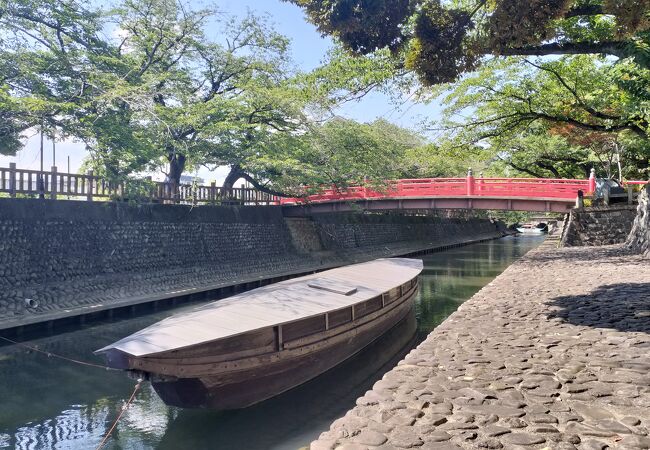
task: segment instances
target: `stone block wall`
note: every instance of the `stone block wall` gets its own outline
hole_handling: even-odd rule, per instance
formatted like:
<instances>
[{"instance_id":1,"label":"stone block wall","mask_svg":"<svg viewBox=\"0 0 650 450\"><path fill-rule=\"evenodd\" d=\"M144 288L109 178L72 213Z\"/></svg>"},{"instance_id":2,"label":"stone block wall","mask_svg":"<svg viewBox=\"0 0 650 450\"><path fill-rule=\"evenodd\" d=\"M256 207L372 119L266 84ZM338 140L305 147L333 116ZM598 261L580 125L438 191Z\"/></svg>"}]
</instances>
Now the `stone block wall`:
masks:
<instances>
[{"instance_id":1,"label":"stone block wall","mask_svg":"<svg viewBox=\"0 0 650 450\"><path fill-rule=\"evenodd\" d=\"M330 215L298 220L284 218L279 207L195 207L164 205L131 205L112 203L2 199L0 203L0 329L198 292L275 277L306 272L379 257L394 256L457 243L499 237L502 233L495 224L483 219L447 219L436 217L412 217L397 215Z\"/></svg>"},{"instance_id":2,"label":"stone block wall","mask_svg":"<svg viewBox=\"0 0 650 450\"><path fill-rule=\"evenodd\" d=\"M584 208L580 210L575 209L570 212L565 220L561 242L561 246L598 246L624 243L630 233L636 214L636 207L632 205L620 205L622 206L598 207Z\"/></svg>"},{"instance_id":3,"label":"stone block wall","mask_svg":"<svg viewBox=\"0 0 650 450\"><path fill-rule=\"evenodd\" d=\"M486 219L462 218L447 218L432 216L405 216L394 214L321 214L313 217L313 221L317 223L321 242L326 250L362 249L366 247L376 247L388 244L404 242L420 242L424 248L429 244L433 245L437 242L441 242L450 237L479 235L496 232L498 226Z\"/></svg>"}]
</instances>

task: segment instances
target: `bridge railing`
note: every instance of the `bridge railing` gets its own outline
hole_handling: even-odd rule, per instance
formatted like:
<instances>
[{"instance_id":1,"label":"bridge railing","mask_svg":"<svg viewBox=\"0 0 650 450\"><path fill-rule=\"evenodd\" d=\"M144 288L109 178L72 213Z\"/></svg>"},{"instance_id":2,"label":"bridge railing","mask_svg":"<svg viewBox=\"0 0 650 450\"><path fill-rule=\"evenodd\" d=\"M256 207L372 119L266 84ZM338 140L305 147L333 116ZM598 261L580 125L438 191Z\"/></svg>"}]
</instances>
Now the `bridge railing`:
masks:
<instances>
[{"instance_id":1,"label":"bridge railing","mask_svg":"<svg viewBox=\"0 0 650 450\"><path fill-rule=\"evenodd\" d=\"M50 171L42 171L27 169L19 169L12 162L9 168L0 167L0 192L11 197L40 197L54 200L64 198L76 200L100 201L113 200L131 200L170 203L197 204L279 204L279 198L252 188L235 188L227 189L217 186L214 182L210 185L180 184L152 181L151 178L114 181L94 175L93 171L83 174L77 174L58 172L57 167L53 166Z\"/></svg>"},{"instance_id":2,"label":"bridge railing","mask_svg":"<svg viewBox=\"0 0 650 450\"><path fill-rule=\"evenodd\" d=\"M574 200L579 189L587 195L591 193L589 180L555 180L512 178L443 178L439 179L425 179L403 180L387 182L385 189L380 190L371 188L354 186L343 189L332 188L323 190L319 193L302 198L285 198L279 200L281 204L317 203L324 202L387 198L458 197L470 197L525 198L529 197Z\"/></svg>"},{"instance_id":3,"label":"bridge railing","mask_svg":"<svg viewBox=\"0 0 650 450\"><path fill-rule=\"evenodd\" d=\"M586 195L591 194L589 187L589 180L563 179L542 179L520 178L479 178L475 180L472 195L479 196L508 197L528 197L570 199L575 199L578 190L582 190Z\"/></svg>"},{"instance_id":4,"label":"bridge railing","mask_svg":"<svg viewBox=\"0 0 650 450\"><path fill-rule=\"evenodd\" d=\"M478 197L509 198L520 199L524 198L575 201L580 190L586 196L594 195L596 185L595 173L593 170L589 179L547 179L525 178L494 178L474 177L470 171L467 177L461 178L437 178L409 179L390 181L386 182L383 188L377 188L358 186L352 186L345 188L334 188L322 189L319 193L299 198L280 198L280 203L284 205L364 200L368 199L413 198L440 197L453 198L457 197L470 198ZM629 181L627 185L645 184L645 181Z\"/></svg>"}]
</instances>

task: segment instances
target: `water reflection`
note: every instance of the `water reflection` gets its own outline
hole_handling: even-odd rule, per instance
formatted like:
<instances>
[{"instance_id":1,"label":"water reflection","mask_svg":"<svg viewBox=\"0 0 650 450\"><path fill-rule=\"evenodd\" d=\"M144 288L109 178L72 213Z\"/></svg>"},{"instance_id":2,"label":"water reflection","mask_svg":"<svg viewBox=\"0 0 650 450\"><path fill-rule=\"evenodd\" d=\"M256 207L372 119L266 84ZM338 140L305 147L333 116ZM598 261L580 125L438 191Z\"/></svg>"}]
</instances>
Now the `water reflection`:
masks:
<instances>
[{"instance_id":1,"label":"water reflection","mask_svg":"<svg viewBox=\"0 0 650 450\"><path fill-rule=\"evenodd\" d=\"M286 394L246 410L222 413L182 410L165 406L147 384L141 391L116 428L106 449L191 449L204 448L227 449L294 449L305 445L354 404L355 400L400 359L406 351L483 286L489 282L514 260L541 242L540 238L519 237L488 242L425 256L425 268L417 301L418 333L414 338L406 330L413 329L407 323L351 360L313 381ZM132 391L134 382L120 373L73 365L13 346L0 347L0 448L35 449L89 449L97 446ZM98 323L51 337L36 338L29 343L57 354L101 363L101 358L92 355L93 350L179 311L179 308L141 317L111 322Z\"/></svg>"}]
</instances>

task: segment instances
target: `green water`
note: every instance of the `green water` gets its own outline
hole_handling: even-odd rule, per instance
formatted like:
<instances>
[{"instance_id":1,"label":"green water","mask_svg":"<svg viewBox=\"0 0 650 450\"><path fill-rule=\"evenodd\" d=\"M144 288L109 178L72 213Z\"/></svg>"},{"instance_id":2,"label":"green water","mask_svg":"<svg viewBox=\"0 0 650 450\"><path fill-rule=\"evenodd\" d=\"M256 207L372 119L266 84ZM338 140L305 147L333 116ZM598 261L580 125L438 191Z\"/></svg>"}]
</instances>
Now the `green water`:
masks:
<instances>
[{"instance_id":1,"label":"green water","mask_svg":"<svg viewBox=\"0 0 650 450\"><path fill-rule=\"evenodd\" d=\"M418 331L407 347L396 353L390 344L396 336L388 336L334 370L286 394L246 410L222 413L182 410L165 406L157 397L149 385L145 385L124 415L104 448L119 449L295 449L306 445L355 404L355 399L364 393L412 347L462 303L506 268L511 262L542 242L540 237L509 237L424 256L425 268L417 301ZM13 346L0 347L0 449L95 449L131 393L135 383L122 373L75 365ZM50 352L88 361L103 362L92 351L184 308L178 308L135 318L100 322L52 336L29 340L29 344Z\"/></svg>"}]
</instances>

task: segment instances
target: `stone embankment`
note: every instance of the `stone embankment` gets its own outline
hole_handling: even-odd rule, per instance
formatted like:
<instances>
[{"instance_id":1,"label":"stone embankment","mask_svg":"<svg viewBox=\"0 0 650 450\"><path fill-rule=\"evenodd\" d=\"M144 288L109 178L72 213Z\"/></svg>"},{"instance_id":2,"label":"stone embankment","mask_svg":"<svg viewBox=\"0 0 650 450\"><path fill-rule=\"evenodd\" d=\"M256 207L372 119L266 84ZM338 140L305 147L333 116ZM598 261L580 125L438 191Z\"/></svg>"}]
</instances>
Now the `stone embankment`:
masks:
<instances>
[{"instance_id":1,"label":"stone embankment","mask_svg":"<svg viewBox=\"0 0 650 450\"><path fill-rule=\"evenodd\" d=\"M64 201L6 200L0 202L0 329L10 328L177 297L230 295L233 286L254 288L264 281L385 256L392 256L501 237L504 229L488 220L443 216L409 216L386 214L322 215L314 218L285 219L280 207L198 207L163 205L140 205Z\"/></svg>"},{"instance_id":2,"label":"stone embankment","mask_svg":"<svg viewBox=\"0 0 650 450\"><path fill-rule=\"evenodd\" d=\"M593 207L571 210L567 215L563 230L561 242L562 246L598 246L624 243L629 235L637 214L637 205L614 205L607 207Z\"/></svg>"},{"instance_id":3,"label":"stone embankment","mask_svg":"<svg viewBox=\"0 0 650 450\"><path fill-rule=\"evenodd\" d=\"M312 450L331 449L350 450L379 448L460 449L480 448L495 449L650 449L650 264L639 255L631 255L619 246L554 249L555 243L547 242L514 264L464 304L357 402L356 406L311 444Z\"/></svg>"}]
</instances>

